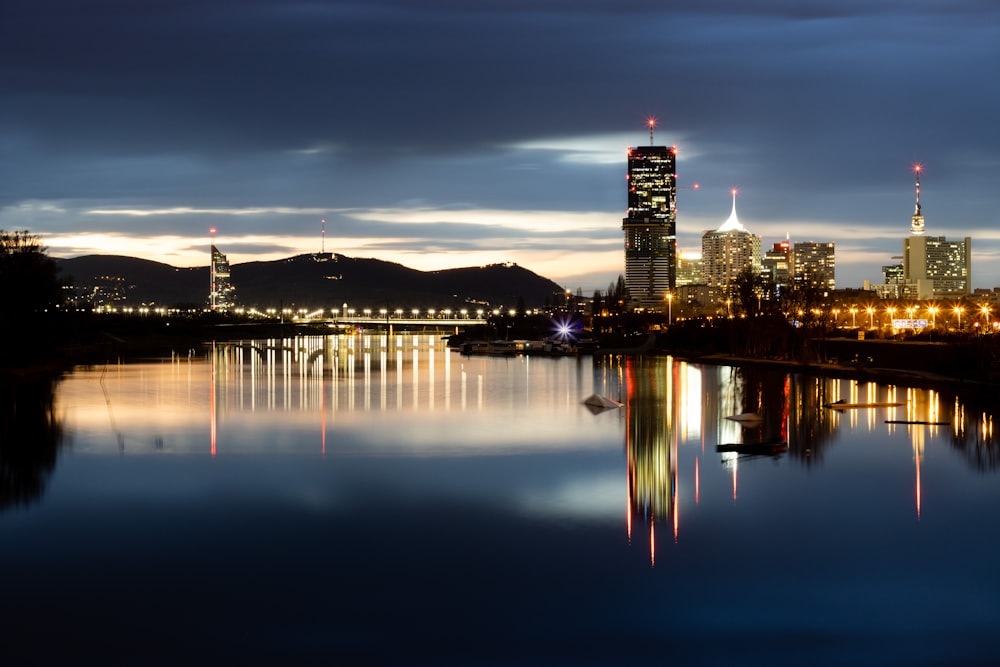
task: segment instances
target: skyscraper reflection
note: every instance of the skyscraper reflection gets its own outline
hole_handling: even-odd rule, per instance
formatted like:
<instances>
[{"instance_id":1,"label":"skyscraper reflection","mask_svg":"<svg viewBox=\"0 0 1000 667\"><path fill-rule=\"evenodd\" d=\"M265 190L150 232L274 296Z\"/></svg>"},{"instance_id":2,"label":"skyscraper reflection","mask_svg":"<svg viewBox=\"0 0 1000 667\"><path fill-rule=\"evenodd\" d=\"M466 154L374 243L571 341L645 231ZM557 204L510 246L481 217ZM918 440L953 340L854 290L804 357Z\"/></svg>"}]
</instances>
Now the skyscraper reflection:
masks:
<instances>
[{"instance_id":1,"label":"skyscraper reflection","mask_svg":"<svg viewBox=\"0 0 1000 667\"><path fill-rule=\"evenodd\" d=\"M642 520L650 532L650 546L651 560L655 561L655 521L670 519L676 533L678 515L676 511L677 470L676 466L677 446L674 415L676 407L673 394L675 365L670 361L641 357L625 357L624 364L627 390L624 408L627 416L626 441L628 488L628 533L631 538L633 518Z\"/></svg>"}]
</instances>

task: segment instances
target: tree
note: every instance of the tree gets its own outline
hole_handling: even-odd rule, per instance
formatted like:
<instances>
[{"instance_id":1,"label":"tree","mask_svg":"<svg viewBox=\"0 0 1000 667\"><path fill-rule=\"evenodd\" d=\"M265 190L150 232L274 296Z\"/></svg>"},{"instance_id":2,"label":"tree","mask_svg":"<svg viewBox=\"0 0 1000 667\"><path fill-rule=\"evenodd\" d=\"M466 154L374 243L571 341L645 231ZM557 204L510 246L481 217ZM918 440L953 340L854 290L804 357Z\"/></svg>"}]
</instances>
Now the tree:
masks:
<instances>
[{"instance_id":1,"label":"tree","mask_svg":"<svg viewBox=\"0 0 1000 667\"><path fill-rule=\"evenodd\" d=\"M776 290L773 282L768 275L761 275L750 267L742 269L733 279L728 286L728 293L733 302L733 309L735 313L755 317L771 311L776 301Z\"/></svg>"},{"instance_id":2,"label":"tree","mask_svg":"<svg viewBox=\"0 0 1000 667\"><path fill-rule=\"evenodd\" d=\"M0 229L0 285L5 286L4 308L7 313L16 317L25 317L61 305L62 301L62 288L57 277L58 270L55 263L46 253L37 236L30 234L27 230L10 232Z\"/></svg>"}]
</instances>

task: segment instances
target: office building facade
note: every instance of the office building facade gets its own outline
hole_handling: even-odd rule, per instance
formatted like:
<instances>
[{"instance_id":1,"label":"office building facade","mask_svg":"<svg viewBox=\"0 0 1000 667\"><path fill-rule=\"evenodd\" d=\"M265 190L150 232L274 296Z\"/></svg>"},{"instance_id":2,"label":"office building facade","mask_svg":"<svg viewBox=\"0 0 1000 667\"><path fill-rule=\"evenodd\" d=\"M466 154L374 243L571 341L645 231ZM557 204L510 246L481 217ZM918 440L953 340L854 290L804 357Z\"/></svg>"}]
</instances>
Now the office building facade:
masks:
<instances>
[{"instance_id":1,"label":"office building facade","mask_svg":"<svg viewBox=\"0 0 1000 667\"><path fill-rule=\"evenodd\" d=\"M773 244L772 249L765 252L763 260L763 266L776 288L780 291L788 287L790 278L791 266L791 245L790 240L786 240Z\"/></svg>"},{"instance_id":2,"label":"office building facade","mask_svg":"<svg viewBox=\"0 0 1000 667\"><path fill-rule=\"evenodd\" d=\"M210 287L209 303L212 310L226 311L234 304L234 294L235 290L231 283L230 266L226 255L220 252L214 243L211 247Z\"/></svg>"},{"instance_id":3,"label":"office building facade","mask_svg":"<svg viewBox=\"0 0 1000 667\"><path fill-rule=\"evenodd\" d=\"M664 146L629 147L627 160L628 210L623 222L625 262L625 281L632 307L639 309L664 309L666 295L676 285L676 149Z\"/></svg>"},{"instance_id":4,"label":"office building facade","mask_svg":"<svg viewBox=\"0 0 1000 667\"><path fill-rule=\"evenodd\" d=\"M807 287L831 293L835 288L835 244L831 242L820 243L814 242L798 242L793 245L791 253L791 283L797 286Z\"/></svg>"},{"instance_id":5,"label":"office building facade","mask_svg":"<svg viewBox=\"0 0 1000 667\"><path fill-rule=\"evenodd\" d=\"M966 236L962 241L949 241L944 237L920 236L912 236L904 239L903 256L903 269L906 282L916 284L917 298L923 299L936 298L958 298L969 294L971 282L971 238Z\"/></svg>"},{"instance_id":6,"label":"office building facade","mask_svg":"<svg viewBox=\"0 0 1000 667\"><path fill-rule=\"evenodd\" d=\"M736 195L734 191L732 212L726 222L716 230L705 232L702 237L702 268L703 282L708 286L711 299L717 302L724 300L727 296L730 285L741 272L747 269L752 270L755 276L761 273L761 239L747 230L737 218L736 209Z\"/></svg>"}]
</instances>

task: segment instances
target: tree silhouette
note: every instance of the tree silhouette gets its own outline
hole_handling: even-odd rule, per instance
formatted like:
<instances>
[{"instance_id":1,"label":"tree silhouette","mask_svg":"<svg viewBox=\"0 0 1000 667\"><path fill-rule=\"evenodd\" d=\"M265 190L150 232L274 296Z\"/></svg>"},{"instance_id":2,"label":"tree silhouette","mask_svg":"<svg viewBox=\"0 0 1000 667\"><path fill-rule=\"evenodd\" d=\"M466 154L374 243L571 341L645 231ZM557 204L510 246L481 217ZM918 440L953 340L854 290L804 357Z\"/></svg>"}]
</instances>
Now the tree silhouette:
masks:
<instances>
[{"instance_id":1,"label":"tree silhouette","mask_svg":"<svg viewBox=\"0 0 1000 667\"><path fill-rule=\"evenodd\" d=\"M6 348L16 343L25 348L37 347L46 338L40 334L46 329L38 325L44 316L62 304L62 287L57 277L58 270L56 264L46 253L38 238L27 231L12 231L0 230L0 285L5 286L4 303L4 317L0 319L0 341Z\"/></svg>"}]
</instances>

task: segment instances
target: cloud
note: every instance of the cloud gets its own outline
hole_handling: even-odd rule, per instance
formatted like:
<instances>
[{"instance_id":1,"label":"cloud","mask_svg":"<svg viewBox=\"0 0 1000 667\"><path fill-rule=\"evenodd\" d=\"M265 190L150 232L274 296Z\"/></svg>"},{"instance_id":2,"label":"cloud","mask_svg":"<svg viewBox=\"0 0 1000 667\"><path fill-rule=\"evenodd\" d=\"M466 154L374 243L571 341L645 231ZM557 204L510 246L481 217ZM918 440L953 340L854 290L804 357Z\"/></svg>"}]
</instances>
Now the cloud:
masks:
<instances>
[{"instance_id":1,"label":"cloud","mask_svg":"<svg viewBox=\"0 0 1000 667\"><path fill-rule=\"evenodd\" d=\"M976 263L997 247L993 193L1000 166L1000 135L994 129L1000 88L992 84L1000 35L994 5L984 0L790 1L519 0L506 1L400 0L293 2L274 0L95 0L84 7L68 0L10 0L0 26L0 226L64 236L87 232L121 250L121 239L162 239L203 238L209 225L247 249L246 239L263 239L262 258L282 247L313 250L321 217L340 246L367 253L410 252L421 262L420 246L444 266L479 261L487 253L540 271L561 238L566 257L601 249L592 281L603 288L621 234L626 146L647 143L646 116L658 117L657 142L678 145L680 185L701 184L701 191L679 193L678 234L682 247L700 248L700 233L726 219L729 187L739 186L741 219L766 239L834 240L846 264L900 247L912 206L911 162L926 163L925 208L932 233L972 237ZM977 285L1000 280L1000 269L973 267ZM878 261L858 262L858 283L864 277L878 278Z\"/></svg>"}]
</instances>

